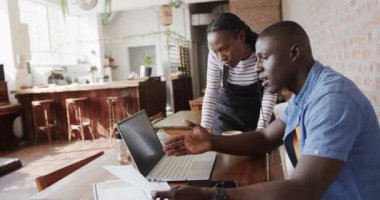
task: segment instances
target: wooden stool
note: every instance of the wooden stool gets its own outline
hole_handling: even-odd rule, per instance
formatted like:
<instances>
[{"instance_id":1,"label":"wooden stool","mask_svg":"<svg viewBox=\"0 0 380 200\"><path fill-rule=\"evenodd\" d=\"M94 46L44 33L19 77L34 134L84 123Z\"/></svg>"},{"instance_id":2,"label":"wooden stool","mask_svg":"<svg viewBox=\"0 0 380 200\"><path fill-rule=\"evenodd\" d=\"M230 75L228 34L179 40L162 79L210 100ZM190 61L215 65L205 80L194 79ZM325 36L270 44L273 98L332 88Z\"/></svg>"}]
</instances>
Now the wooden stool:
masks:
<instances>
[{"instance_id":1,"label":"wooden stool","mask_svg":"<svg viewBox=\"0 0 380 200\"><path fill-rule=\"evenodd\" d=\"M198 97L198 98L191 100L189 100L189 103L191 111L200 111L202 110L203 98L204 97Z\"/></svg>"},{"instance_id":2,"label":"wooden stool","mask_svg":"<svg viewBox=\"0 0 380 200\"><path fill-rule=\"evenodd\" d=\"M31 102L32 106L32 108L34 127L35 132L34 135L35 139L35 143L37 143L37 137L39 132L42 131L46 133L48 137L48 138L50 145L52 141L51 136L52 129L54 129L56 125L56 121L53 117L54 113L54 110L53 105L54 101L53 99L49 99L47 100L43 100L33 101Z\"/></svg>"},{"instance_id":3,"label":"wooden stool","mask_svg":"<svg viewBox=\"0 0 380 200\"><path fill-rule=\"evenodd\" d=\"M160 112L154 115L149 117L149 120L152 125L164 119L165 117L162 112Z\"/></svg>"},{"instance_id":4,"label":"wooden stool","mask_svg":"<svg viewBox=\"0 0 380 200\"><path fill-rule=\"evenodd\" d=\"M84 128L87 127L92 137L92 139L95 139L91 126L91 120L89 119L89 115L88 111L89 109L87 103L88 105L88 99L89 98L86 97L82 98L70 98L66 99L66 107L68 126L68 138L70 142L73 131L77 130L80 134L83 141L84 139Z\"/></svg>"},{"instance_id":5,"label":"wooden stool","mask_svg":"<svg viewBox=\"0 0 380 200\"><path fill-rule=\"evenodd\" d=\"M129 116L131 115L129 114L127 106L128 106L129 96L125 95L123 96L115 96L107 97L107 102L109 113L109 124L110 122L109 133L110 133L109 137L112 138L115 132L115 124L119 121Z\"/></svg>"}]
</instances>

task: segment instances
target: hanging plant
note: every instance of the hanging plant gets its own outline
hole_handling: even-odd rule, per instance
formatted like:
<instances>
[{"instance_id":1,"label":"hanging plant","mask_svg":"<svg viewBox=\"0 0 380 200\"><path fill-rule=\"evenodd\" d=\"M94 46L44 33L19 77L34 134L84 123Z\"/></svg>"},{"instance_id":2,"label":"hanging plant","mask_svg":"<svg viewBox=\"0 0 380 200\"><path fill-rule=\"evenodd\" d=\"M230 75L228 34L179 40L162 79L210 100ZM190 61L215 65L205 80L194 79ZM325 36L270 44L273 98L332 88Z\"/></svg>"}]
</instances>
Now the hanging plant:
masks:
<instances>
[{"instance_id":1,"label":"hanging plant","mask_svg":"<svg viewBox=\"0 0 380 200\"><path fill-rule=\"evenodd\" d=\"M109 20L112 13L112 0L104 0L104 13L101 14L103 24L107 24Z\"/></svg>"},{"instance_id":2,"label":"hanging plant","mask_svg":"<svg viewBox=\"0 0 380 200\"><path fill-rule=\"evenodd\" d=\"M172 7L175 8L179 8L181 3L180 1L176 0L168 0L168 4Z\"/></svg>"},{"instance_id":3,"label":"hanging plant","mask_svg":"<svg viewBox=\"0 0 380 200\"><path fill-rule=\"evenodd\" d=\"M67 0L60 0L60 4L62 12L64 18L64 20L67 14L68 7Z\"/></svg>"},{"instance_id":4,"label":"hanging plant","mask_svg":"<svg viewBox=\"0 0 380 200\"><path fill-rule=\"evenodd\" d=\"M104 24L107 23L112 13L112 0L104 0L104 13L100 14L102 15L102 21ZM68 4L67 0L60 0L60 4L63 16L65 18L68 12Z\"/></svg>"}]
</instances>

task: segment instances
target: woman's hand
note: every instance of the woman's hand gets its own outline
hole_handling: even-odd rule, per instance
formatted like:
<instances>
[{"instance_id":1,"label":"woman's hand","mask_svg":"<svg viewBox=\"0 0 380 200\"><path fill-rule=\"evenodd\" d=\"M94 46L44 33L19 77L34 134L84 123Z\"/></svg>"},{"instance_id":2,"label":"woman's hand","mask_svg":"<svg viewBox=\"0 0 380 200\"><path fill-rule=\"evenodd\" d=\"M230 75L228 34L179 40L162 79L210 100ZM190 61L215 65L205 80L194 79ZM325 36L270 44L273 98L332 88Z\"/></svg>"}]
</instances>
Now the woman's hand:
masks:
<instances>
[{"instance_id":1,"label":"woman's hand","mask_svg":"<svg viewBox=\"0 0 380 200\"><path fill-rule=\"evenodd\" d=\"M183 155L194 154L198 154L206 152L211 150L211 141L212 135L204 128L196 124L189 121L185 121L185 123L193 129L191 132L187 133L184 135L178 136L171 139L165 143L164 151L168 156L173 155L178 156Z\"/></svg>"}]
</instances>

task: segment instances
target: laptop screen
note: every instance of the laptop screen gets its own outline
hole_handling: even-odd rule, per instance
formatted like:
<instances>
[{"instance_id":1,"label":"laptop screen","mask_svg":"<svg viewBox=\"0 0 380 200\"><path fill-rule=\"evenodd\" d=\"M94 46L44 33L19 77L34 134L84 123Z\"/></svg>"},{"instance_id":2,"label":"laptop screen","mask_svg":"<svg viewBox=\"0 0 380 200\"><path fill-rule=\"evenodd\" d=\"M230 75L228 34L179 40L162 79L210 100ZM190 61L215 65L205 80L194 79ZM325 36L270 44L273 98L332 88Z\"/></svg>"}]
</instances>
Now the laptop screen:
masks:
<instances>
[{"instance_id":1,"label":"laptop screen","mask_svg":"<svg viewBox=\"0 0 380 200\"><path fill-rule=\"evenodd\" d=\"M164 156L164 152L162 150L162 146L156 134L155 133L146 113L144 110L141 111L126 119L117 123L117 125L122 137L126 143L137 166L141 174L145 176L149 174L149 173L159 160Z\"/></svg>"}]
</instances>

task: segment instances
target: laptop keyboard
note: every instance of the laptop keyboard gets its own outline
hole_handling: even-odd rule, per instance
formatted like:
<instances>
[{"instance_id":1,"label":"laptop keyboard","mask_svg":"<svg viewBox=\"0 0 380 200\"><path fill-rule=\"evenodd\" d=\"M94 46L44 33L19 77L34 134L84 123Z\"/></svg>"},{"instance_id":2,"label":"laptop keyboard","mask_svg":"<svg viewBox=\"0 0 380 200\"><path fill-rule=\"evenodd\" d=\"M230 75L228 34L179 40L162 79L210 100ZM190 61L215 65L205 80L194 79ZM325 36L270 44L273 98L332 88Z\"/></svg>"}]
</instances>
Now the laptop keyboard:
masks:
<instances>
[{"instance_id":1,"label":"laptop keyboard","mask_svg":"<svg viewBox=\"0 0 380 200\"><path fill-rule=\"evenodd\" d=\"M193 155L188 155L184 156L165 156L149 176L155 179L176 179L180 180L185 178L186 173L191 166L191 163L194 157Z\"/></svg>"}]
</instances>

